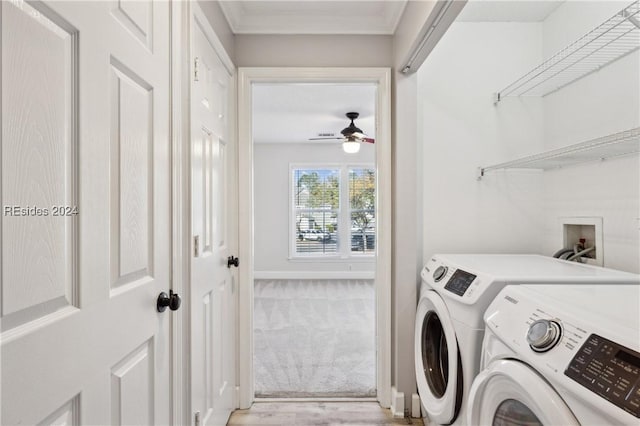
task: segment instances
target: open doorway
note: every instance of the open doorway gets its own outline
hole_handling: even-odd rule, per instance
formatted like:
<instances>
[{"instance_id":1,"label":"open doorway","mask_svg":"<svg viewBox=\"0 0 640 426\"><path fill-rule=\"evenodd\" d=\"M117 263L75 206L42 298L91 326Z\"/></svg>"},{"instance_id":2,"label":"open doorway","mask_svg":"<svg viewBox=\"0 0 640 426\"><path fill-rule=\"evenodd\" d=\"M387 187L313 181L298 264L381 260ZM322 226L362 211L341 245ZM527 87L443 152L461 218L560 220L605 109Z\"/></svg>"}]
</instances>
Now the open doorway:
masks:
<instances>
[{"instance_id":1,"label":"open doorway","mask_svg":"<svg viewBox=\"0 0 640 426\"><path fill-rule=\"evenodd\" d=\"M376 207L375 129L376 85L371 83L261 83L252 87L254 222L254 245L253 354L255 397L262 398L376 397L375 263Z\"/></svg>"},{"instance_id":2,"label":"open doorway","mask_svg":"<svg viewBox=\"0 0 640 426\"><path fill-rule=\"evenodd\" d=\"M239 112L240 190L240 254L248 260L240 265L240 331L239 342L240 364L240 408L249 407L256 397L290 397L373 396L386 408L390 401L390 211L390 70L381 68L240 68L239 73ZM304 106L290 104L305 100L306 94L289 95L289 101L278 101L275 93L268 94L265 123L278 140L259 141L260 107L259 90L272 87L290 90L304 88L323 93L327 101L323 108L321 99L308 98L309 105L322 107L314 113L325 123L314 125L311 119L303 116ZM353 125L361 130L360 153L348 155L343 148L341 130L351 125L348 112L358 112ZM339 100L349 87L369 92L370 105L340 105ZM370 205L356 204L366 197L358 187L370 189ZM352 287L351 300L336 287L341 279L343 287ZM283 124L276 124L278 109L287 106ZM281 141L290 134L294 134L298 149ZM356 333L364 333L368 346L359 346ZM354 387L354 378L362 378L366 386ZM298 387L291 386L293 370ZM273 299L286 294L285 303ZM276 379L286 387L272 386ZM260 360L259 350L267 349ZM275 335L285 329L289 334ZM310 141L317 138L335 139ZM368 305L369 315L363 305Z\"/></svg>"}]
</instances>

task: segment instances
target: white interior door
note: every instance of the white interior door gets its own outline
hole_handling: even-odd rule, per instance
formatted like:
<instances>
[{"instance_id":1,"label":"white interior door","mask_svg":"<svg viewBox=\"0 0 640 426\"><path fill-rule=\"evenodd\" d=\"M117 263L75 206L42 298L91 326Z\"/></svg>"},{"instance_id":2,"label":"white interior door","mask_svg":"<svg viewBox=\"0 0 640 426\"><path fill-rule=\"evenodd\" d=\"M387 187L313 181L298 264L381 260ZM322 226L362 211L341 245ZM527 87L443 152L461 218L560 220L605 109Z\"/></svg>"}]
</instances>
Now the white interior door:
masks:
<instances>
[{"instance_id":1,"label":"white interior door","mask_svg":"<svg viewBox=\"0 0 640 426\"><path fill-rule=\"evenodd\" d=\"M234 407L235 374L235 296L233 277L236 268L226 265L235 236L228 212L233 210L235 191L229 189L233 184L233 163L234 151L228 131L228 106L231 77L212 44L212 31L205 20L199 19L197 13L192 26L192 55L194 67L191 89L191 184L193 249L191 267L191 315L192 333L191 338L192 400L193 412L201 425L224 425Z\"/></svg>"},{"instance_id":2,"label":"white interior door","mask_svg":"<svg viewBox=\"0 0 640 426\"><path fill-rule=\"evenodd\" d=\"M169 199L169 4L165 2L5 2L0 2L2 71L2 269L1 278L2 424L126 424L149 425L169 423L170 408L169 375L170 311L156 312L157 294L169 289L170 242Z\"/></svg>"}]
</instances>

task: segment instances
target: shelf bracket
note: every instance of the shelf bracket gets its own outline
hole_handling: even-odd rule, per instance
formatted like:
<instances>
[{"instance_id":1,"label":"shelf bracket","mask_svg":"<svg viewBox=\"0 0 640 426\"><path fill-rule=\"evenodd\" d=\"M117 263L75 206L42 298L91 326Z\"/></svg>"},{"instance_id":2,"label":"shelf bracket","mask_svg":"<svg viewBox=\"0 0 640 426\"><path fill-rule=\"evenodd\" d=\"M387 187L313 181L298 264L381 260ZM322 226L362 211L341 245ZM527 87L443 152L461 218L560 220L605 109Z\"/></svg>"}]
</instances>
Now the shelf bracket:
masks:
<instances>
[{"instance_id":1,"label":"shelf bracket","mask_svg":"<svg viewBox=\"0 0 640 426\"><path fill-rule=\"evenodd\" d=\"M634 16L630 16L632 15L628 16L627 15L626 19L633 24L636 28L640 29L640 21Z\"/></svg>"},{"instance_id":2,"label":"shelf bracket","mask_svg":"<svg viewBox=\"0 0 640 426\"><path fill-rule=\"evenodd\" d=\"M494 105L497 105L501 100L501 96L500 92L496 92L492 95L494 95Z\"/></svg>"},{"instance_id":3,"label":"shelf bracket","mask_svg":"<svg viewBox=\"0 0 640 426\"><path fill-rule=\"evenodd\" d=\"M481 180L484 175L484 168L480 167L477 168L476 178L479 182Z\"/></svg>"}]
</instances>

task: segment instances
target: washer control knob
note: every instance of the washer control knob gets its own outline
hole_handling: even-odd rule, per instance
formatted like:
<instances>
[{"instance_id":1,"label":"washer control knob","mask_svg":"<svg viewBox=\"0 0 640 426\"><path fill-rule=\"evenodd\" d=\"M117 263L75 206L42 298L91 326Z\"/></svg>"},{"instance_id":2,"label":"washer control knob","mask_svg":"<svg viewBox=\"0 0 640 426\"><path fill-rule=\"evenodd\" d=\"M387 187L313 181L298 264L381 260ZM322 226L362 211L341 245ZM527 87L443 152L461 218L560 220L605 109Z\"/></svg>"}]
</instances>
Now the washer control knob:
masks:
<instances>
[{"instance_id":1,"label":"washer control knob","mask_svg":"<svg viewBox=\"0 0 640 426\"><path fill-rule=\"evenodd\" d=\"M445 266L440 266L434 271L433 275L434 281L437 282L441 281L445 276L448 270L449 269Z\"/></svg>"},{"instance_id":2,"label":"washer control knob","mask_svg":"<svg viewBox=\"0 0 640 426\"><path fill-rule=\"evenodd\" d=\"M542 319L533 322L530 326L526 335L526 339L533 351L538 352L545 352L553 348L559 341L562 334L562 330L559 323L555 321Z\"/></svg>"}]
</instances>

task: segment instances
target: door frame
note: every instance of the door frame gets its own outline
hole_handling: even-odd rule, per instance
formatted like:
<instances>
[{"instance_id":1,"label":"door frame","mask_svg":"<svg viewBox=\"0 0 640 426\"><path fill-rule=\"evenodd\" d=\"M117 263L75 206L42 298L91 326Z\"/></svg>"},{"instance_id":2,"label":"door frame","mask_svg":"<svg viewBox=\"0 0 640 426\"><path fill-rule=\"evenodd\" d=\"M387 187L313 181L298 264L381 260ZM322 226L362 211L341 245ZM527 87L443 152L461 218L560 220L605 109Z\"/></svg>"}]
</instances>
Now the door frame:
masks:
<instances>
[{"instance_id":1,"label":"door frame","mask_svg":"<svg viewBox=\"0 0 640 426\"><path fill-rule=\"evenodd\" d=\"M194 420L191 410L191 369L190 360L191 340L190 271L192 247L191 228L191 91L191 78L194 73L191 34L196 18L206 30L206 34L214 49L231 75L229 94L228 141L237 147L236 130L236 68L198 3L189 1L171 1L170 37L171 41L170 57L171 115L170 119L171 149L171 197L172 244L173 256L171 270L171 289L180 295L183 302L180 310L174 313L171 329L171 376L172 424L193 424ZM229 183L237 187L237 171ZM229 220L230 227L237 229L237 221ZM231 161L237 161L237 148ZM237 206L231 206L230 212L237 210Z\"/></svg>"},{"instance_id":2,"label":"door frame","mask_svg":"<svg viewBox=\"0 0 640 426\"><path fill-rule=\"evenodd\" d=\"M391 388L391 250L392 246L391 219L392 206L391 107L391 68L328 68L312 67L307 68L269 67L239 67L238 72L238 110L237 114L238 132L238 172L239 193L239 256L241 260L239 274L239 305L238 360L239 408L249 408L254 400L253 341L253 285L254 277L253 236L253 159L252 116L252 87L254 83L372 83L377 86L376 103L376 127L377 210L376 214L377 242L375 280L376 302L376 375L377 399L382 407L388 408L390 404Z\"/></svg>"}]
</instances>

